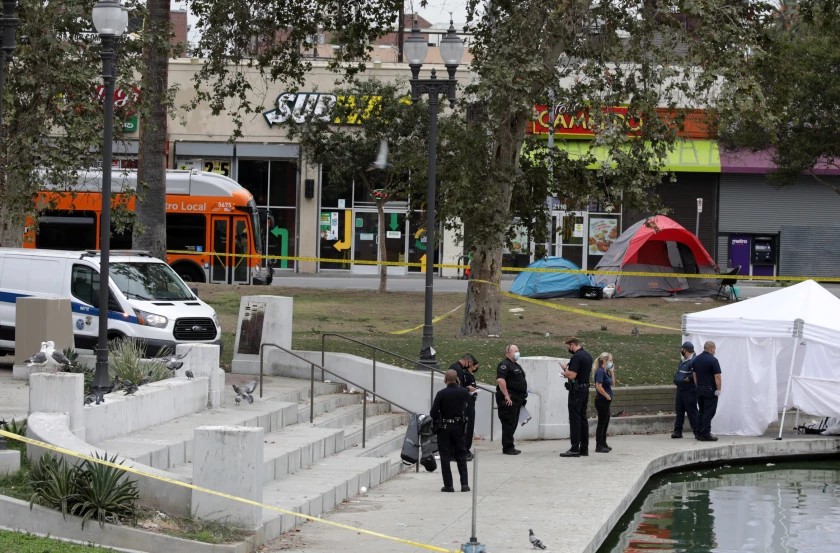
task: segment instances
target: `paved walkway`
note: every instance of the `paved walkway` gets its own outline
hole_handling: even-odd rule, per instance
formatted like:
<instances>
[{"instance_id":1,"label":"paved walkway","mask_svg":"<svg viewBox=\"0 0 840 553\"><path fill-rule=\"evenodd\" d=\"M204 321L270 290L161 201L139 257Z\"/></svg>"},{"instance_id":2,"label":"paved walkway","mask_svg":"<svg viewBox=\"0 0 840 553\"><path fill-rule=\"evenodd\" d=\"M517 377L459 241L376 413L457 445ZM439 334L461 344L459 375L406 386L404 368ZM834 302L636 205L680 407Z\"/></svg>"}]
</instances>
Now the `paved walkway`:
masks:
<instances>
[{"instance_id":1,"label":"paved walkway","mask_svg":"<svg viewBox=\"0 0 840 553\"><path fill-rule=\"evenodd\" d=\"M573 459L559 458L558 454L568 448L568 441L519 442L520 456L502 456L498 443L479 442L479 472L477 514L477 537L490 553L531 551L527 529L532 528L550 550L571 553L594 553L651 475L664 469L697 462L797 454L835 453L840 450L840 437L787 436L779 442L769 436L757 438L723 437L717 443L703 443L690 439L674 440L665 434L610 437L611 453ZM472 493L441 493L440 470L430 473L421 469L420 473L410 471L344 503L339 509L324 516L328 520L456 551L470 538ZM425 549L365 535L315 522L307 522L296 532L289 533L263 548L261 552L294 551L310 553L331 553L344 550L386 553L421 551Z\"/></svg>"}]
</instances>

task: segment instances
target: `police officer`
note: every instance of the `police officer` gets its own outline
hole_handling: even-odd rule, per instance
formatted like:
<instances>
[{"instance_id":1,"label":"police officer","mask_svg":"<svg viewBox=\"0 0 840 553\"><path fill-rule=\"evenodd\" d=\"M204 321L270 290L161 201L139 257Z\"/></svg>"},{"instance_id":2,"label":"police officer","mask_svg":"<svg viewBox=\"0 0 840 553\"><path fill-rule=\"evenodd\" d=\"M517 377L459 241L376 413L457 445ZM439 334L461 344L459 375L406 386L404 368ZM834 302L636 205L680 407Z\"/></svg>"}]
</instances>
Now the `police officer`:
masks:
<instances>
[{"instance_id":1,"label":"police officer","mask_svg":"<svg viewBox=\"0 0 840 553\"><path fill-rule=\"evenodd\" d=\"M695 350L692 342L684 342L681 347L681 359L674 377L674 382L676 386L675 412L676 414L674 428L671 438L677 439L682 438L683 427L686 413L691 428L696 438L700 437L697 401L697 392L696 379L692 367L695 357Z\"/></svg>"},{"instance_id":2,"label":"police officer","mask_svg":"<svg viewBox=\"0 0 840 553\"><path fill-rule=\"evenodd\" d=\"M704 346L704 351L694 359L693 368L697 386L698 404L699 436L696 438L700 441L718 441L717 437L711 434L711 423L717 408L718 398L722 390L721 366L715 356L716 350L716 344L712 341L705 341Z\"/></svg>"},{"instance_id":3,"label":"police officer","mask_svg":"<svg viewBox=\"0 0 840 553\"><path fill-rule=\"evenodd\" d=\"M435 396L430 414L438 429L437 436L443 482L442 492L454 492L453 479L450 465L450 461L454 458L457 464L462 492L469 491L464 431L466 423L466 409L469 398L469 392L459 384L457 372L453 369L448 369L443 379L446 387L438 392Z\"/></svg>"},{"instance_id":4,"label":"police officer","mask_svg":"<svg viewBox=\"0 0 840 553\"><path fill-rule=\"evenodd\" d=\"M593 364L593 360L590 354L583 349L578 338L570 338L565 342L571 357L569 363L564 365L561 362L562 374L568 379L566 386L569 391L568 396L568 403L571 449L559 455L563 457L573 457L588 456L589 431L587 413L589 393L589 382Z\"/></svg>"},{"instance_id":5,"label":"police officer","mask_svg":"<svg viewBox=\"0 0 840 553\"><path fill-rule=\"evenodd\" d=\"M455 370L458 374L459 381L462 387L466 388L470 394L466 412L467 420L465 439L465 445L467 452L467 461L473 460L473 455L471 451L474 434L475 418L475 406L478 393L474 374L478 369L479 364L475 357L469 353L465 353L461 358L450 366L450 369Z\"/></svg>"},{"instance_id":6,"label":"police officer","mask_svg":"<svg viewBox=\"0 0 840 553\"><path fill-rule=\"evenodd\" d=\"M503 454L512 455L517 455L522 452L514 447L514 435L517 425L521 408L526 403L527 391L527 382L525 372L518 363L520 356L519 348L513 344L506 346L506 358L500 362L497 368L497 378L496 399L499 417L502 429L502 442Z\"/></svg>"}]
</instances>

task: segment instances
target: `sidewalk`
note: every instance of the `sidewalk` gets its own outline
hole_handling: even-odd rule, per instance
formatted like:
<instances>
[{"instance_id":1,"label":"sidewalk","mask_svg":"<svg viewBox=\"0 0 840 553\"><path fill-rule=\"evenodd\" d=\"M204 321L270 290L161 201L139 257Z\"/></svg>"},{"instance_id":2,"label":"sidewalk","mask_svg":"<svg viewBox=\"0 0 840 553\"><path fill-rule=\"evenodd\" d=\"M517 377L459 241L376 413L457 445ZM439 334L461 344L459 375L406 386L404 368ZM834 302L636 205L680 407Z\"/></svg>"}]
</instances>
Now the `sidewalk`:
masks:
<instances>
[{"instance_id":1,"label":"sidewalk","mask_svg":"<svg viewBox=\"0 0 840 553\"><path fill-rule=\"evenodd\" d=\"M775 441L773 432L760 438L722 437L714 444L690 439L675 440L666 435L631 435L610 437L613 452L572 459L561 458L557 455L568 448L568 441L516 442L523 454L516 456L502 456L498 443L480 442L478 446L479 470L477 514L477 539L491 553L519 552L533 549L527 539L530 527L551 551L570 553L594 553L649 478L660 470L699 462L795 455L834 453L840 448L840 437L802 436L792 434L781 441ZM408 471L364 494L351 499L323 519L455 551L470 538L472 493L441 493L440 469L430 474L421 468L421 472ZM419 552L425 549L314 522L307 522L296 532L292 532L259 549L264 553L292 550L309 553L329 553L345 550L381 553ZM473 466L470 462L470 484L473 485Z\"/></svg>"}]
</instances>

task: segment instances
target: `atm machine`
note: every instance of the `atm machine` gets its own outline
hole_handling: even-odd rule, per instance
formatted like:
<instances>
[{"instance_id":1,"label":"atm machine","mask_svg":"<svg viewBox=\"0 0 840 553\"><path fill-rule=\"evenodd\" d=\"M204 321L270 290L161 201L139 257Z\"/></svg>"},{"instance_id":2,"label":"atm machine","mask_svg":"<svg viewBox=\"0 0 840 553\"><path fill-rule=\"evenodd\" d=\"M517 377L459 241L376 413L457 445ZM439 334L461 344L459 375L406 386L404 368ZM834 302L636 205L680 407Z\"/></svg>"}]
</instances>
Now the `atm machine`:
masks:
<instances>
[{"instance_id":1,"label":"atm machine","mask_svg":"<svg viewBox=\"0 0 840 553\"><path fill-rule=\"evenodd\" d=\"M762 236L752 236L751 261L751 274L757 276L775 276L777 267L777 241L775 236L770 236L766 235Z\"/></svg>"}]
</instances>

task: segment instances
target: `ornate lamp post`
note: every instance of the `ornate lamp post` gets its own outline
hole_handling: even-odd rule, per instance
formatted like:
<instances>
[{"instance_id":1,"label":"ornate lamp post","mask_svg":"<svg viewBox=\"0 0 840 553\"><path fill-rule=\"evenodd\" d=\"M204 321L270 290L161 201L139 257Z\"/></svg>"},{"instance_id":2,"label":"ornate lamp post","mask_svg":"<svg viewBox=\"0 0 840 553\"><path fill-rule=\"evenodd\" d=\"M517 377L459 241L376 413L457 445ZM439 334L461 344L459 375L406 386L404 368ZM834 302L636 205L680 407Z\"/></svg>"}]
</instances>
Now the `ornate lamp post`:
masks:
<instances>
[{"instance_id":1,"label":"ornate lamp post","mask_svg":"<svg viewBox=\"0 0 840 553\"><path fill-rule=\"evenodd\" d=\"M99 301L99 329L94 380L92 386L98 397L109 384L108 365L108 346L107 333L108 329L110 230L112 150L114 117L113 113L115 81L115 40L122 35L128 24L128 11L116 0L100 0L93 6L92 17L95 28L100 37L102 46L101 55L103 67L104 94L103 98L104 116L102 176L100 232L100 278Z\"/></svg>"},{"instance_id":2,"label":"ornate lamp post","mask_svg":"<svg viewBox=\"0 0 840 553\"><path fill-rule=\"evenodd\" d=\"M410 36L404 43L404 54L409 63L412 75L410 80L413 100L417 101L421 95L427 94L429 98L429 113L428 174L426 220L425 311L420 361L431 366L437 365L433 343L432 311L436 212L435 202L436 192L436 163L437 123L440 95L445 95L453 108L455 103L457 82L455 76L464 50L463 42L457 35L452 22L439 47L448 75L447 79L438 79L435 68L431 70L430 79L419 79L419 73L428 50L428 42L420 33L415 20Z\"/></svg>"}]
</instances>

